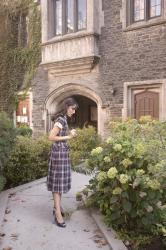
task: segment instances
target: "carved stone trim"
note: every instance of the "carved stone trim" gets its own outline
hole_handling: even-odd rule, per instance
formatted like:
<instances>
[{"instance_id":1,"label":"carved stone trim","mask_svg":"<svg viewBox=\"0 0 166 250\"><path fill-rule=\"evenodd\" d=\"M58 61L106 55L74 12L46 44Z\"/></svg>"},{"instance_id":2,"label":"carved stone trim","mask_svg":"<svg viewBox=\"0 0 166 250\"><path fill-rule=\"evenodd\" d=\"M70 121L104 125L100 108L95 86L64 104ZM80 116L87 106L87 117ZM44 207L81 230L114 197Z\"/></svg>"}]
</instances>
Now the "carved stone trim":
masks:
<instances>
[{"instance_id":1,"label":"carved stone trim","mask_svg":"<svg viewBox=\"0 0 166 250\"><path fill-rule=\"evenodd\" d=\"M91 56L87 57L84 57L75 59L59 61L50 63L41 64L44 68L44 69L48 70L48 73L55 76L73 75L74 74L86 73L90 72L99 61L100 57L98 56Z\"/></svg>"}]
</instances>

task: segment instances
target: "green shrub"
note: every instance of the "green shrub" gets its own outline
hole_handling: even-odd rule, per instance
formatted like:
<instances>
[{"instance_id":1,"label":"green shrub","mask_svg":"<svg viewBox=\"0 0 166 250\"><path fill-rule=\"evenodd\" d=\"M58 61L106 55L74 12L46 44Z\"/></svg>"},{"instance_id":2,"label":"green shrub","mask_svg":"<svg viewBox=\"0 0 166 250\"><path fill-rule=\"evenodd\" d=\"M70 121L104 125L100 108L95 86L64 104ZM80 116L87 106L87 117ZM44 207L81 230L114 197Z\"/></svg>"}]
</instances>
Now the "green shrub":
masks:
<instances>
[{"instance_id":1,"label":"green shrub","mask_svg":"<svg viewBox=\"0 0 166 250\"><path fill-rule=\"evenodd\" d=\"M48 163L48 156L50 148L50 143L46 137L43 137L36 140L28 137L19 136L17 139L15 146L12 151L9 161L5 168L5 175L10 186L15 186L37 179L43 177L47 175Z\"/></svg>"},{"instance_id":2,"label":"green shrub","mask_svg":"<svg viewBox=\"0 0 166 250\"><path fill-rule=\"evenodd\" d=\"M6 183L6 179L2 173L0 176L0 191L2 191Z\"/></svg>"},{"instance_id":3,"label":"green shrub","mask_svg":"<svg viewBox=\"0 0 166 250\"><path fill-rule=\"evenodd\" d=\"M73 169L77 170L76 169L76 165L88 158L92 149L98 145L100 141L100 139L96 132L95 128L91 126L87 127L89 128L77 129L77 137L76 137L69 141L70 151L70 156Z\"/></svg>"},{"instance_id":4,"label":"green shrub","mask_svg":"<svg viewBox=\"0 0 166 250\"><path fill-rule=\"evenodd\" d=\"M135 120L129 120L125 122L112 122L110 125L110 137L103 143L102 147L98 147L92 150L91 155L87 162L91 170L95 172L95 176L90 182L89 188L93 192L89 200L89 204L97 206L104 215L107 223L117 230L126 230L132 232L157 234L159 225L162 225L162 230L166 233L166 122L153 121L149 118L144 117L138 122ZM164 234L160 229L160 233Z\"/></svg>"},{"instance_id":5,"label":"green shrub","mask_svg":"<svg viewBox=\"0 0 166 250\"><path fill-rule=\"evenodd\" d=\"M5 167L5 176L7 179L7 183L8 187L15 186L40 178L47 175L48 165L48 156L50 149L51 144L46 137L42 137L36 140L30 137L26 136L18 136L16 141L15 146L12 151L8 162ZM71 150L72 162L76 164L77 163L88 156L92 148L96 145L99 140L94 128L90 127L82 130L81 129L77 129L78 137L71 140L70 144Z\"/></svg>"},{"instance_id":6,"label":"green shrub","mask_svg":"<svg viewBox=\"0 0 166 250\"><path fill-rule=\"evenodd\" d=\"M21 125L23 126L18 127L16 130L18 136L30 136L28 137L32 136L32 132L33 132L31 128L26 125Z\"/></svg>"},{"instance_id":7,"label":"green shrub","mask_svg":"<svg viewBox=\"0 0 166 250\"><path fill-rule=\"evenodd\" d=\"M4 167L9 158L11 150L14 144L16 133L14 132L16 132L12 122L5 113L0 113L0 192L3 188L5 183L5 179L3 175Z\"/></svg>"},{"instance_id":8,"label":"green shrub","mask_svg":"<svg viewBox=\"0 0 166 250\"><path fill-rule=\"evenodd\" d=\"M82 196L81 192L77 192L76 195L76 201L82 201Z\"/></svg>"}]
</instances>

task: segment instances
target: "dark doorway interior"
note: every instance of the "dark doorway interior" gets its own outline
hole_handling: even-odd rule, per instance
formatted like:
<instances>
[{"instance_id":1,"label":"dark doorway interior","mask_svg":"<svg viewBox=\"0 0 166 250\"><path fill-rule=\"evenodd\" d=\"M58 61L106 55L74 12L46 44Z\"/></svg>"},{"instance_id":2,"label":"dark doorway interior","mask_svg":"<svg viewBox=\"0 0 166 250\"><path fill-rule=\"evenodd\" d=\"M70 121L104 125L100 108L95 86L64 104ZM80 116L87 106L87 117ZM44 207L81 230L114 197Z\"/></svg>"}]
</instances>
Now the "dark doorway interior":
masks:
<instances>
[{"instance_id":1,"label":"dark doorway interior","mask_svg":"<svg viewBox=\"0 0 166 250\"><path fill-rule=\"evenodd\" d=\"M92 100L86 97L80 95L77 95L73 96L76 100L79 106L79 109L77 110L75 115L69 121L69 127L78 127L82 128L85 126L91 125L97 128L97 104Z\"/></svg>"}]
</instances>

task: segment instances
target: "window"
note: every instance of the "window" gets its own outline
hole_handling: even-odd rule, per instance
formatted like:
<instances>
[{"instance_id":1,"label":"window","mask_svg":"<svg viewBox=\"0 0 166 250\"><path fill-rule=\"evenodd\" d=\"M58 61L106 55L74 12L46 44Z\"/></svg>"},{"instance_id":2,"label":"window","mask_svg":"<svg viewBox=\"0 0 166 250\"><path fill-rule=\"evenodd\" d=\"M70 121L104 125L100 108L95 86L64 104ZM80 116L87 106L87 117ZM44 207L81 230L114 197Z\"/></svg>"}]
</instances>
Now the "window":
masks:
<instances>
[{"instance_id":1,"label":"window","mask_svg":"<svg viewBox=\"0 0 166 250\"><path fill-rule=\"evenodd\" d=\"M62 35L64 34L76 32L81 30L86 29L87 9L87 0L53 0L54 6L54 13L55 35Z\"/></svg>"},{"instance_id":2,"label":"window","mask_svg":"<svg viewBox=\"0 0 166 250\"><path fill-rule=\"evenodd\" d=\"M81 30L86 28L86 1L78 0L78 30Z\"/></svg>"},{"instance_id":3,"label":"window","mask_svg":"<svg viewBox=\"0 0 166 250\"><path fill-rule=\"evenodd\" d=\"M150 16L151 18L156 16L160 16L161 14L161 0L150 0Z\"/></svg>"},{"instance_id":4,"label":"window","mask_svg":"<svg viewBox=\"0 0 166 250\"><path fill-rule=\"evenodd\" d=\"M75 32L74 31L74 0L67 0L67 7L66 5L67 9L67 33Z\"/></svg>"},{"instance_id":5,"label":"window","mask_svg":"<svg viewBox=\"0 0 166 250\"><path fill-rule=\"evenodd\" d=\"M55 34L58 35L62 34L62 0L56 0L55 3L55 25L56 23L55 30Z\"/></svg>"},{"instance_id":6,"label":"window","mask_svg":"<svg viewBox=\"0 0 166 250\"><path fill-rule=\"evenodd\" d=\"M158 17L161 16L162 4L163 0L131 0L129 1L130 11L131 18L130 19L130 23L133 23L142 21L146 21L152 18Z\"/></svg>"},{"instance_id":7,"label":"window","mask_svg":"<svg viewBox=\"0 0 166 250\"><path fill-rule=\"evenodd\" d=\"M137 21L144 20L144 15L145 7L144 9L145 5L145 0L135 0L134 3L134 21Z\"/></svg>"},{"instance_id":8,"label":"window","mask_svg":"<svg viewBox=\"0 0 166 250\"><path fill-rule=\"evenodd\" d=\"M17 45L20 47L26 47L28 43L28 18L27 13L23 13L25 14L20 14L17 16L15 22L16 20L17 29L16 27L17 35Z\"/></svg>"}]
</instances>

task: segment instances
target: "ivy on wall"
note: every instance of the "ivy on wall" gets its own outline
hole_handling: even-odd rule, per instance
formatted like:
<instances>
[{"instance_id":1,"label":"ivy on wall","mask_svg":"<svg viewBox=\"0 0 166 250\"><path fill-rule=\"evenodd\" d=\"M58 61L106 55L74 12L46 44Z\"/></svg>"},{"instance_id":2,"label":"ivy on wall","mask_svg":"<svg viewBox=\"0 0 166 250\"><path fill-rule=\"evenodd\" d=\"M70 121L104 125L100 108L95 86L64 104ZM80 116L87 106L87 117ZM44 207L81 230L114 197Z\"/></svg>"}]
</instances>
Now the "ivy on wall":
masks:
<instances>
[{"instance_id":1,"label":"ivy on wall","mask_svg":"<svg viewBox=\"0 0 166 250\"><path fill-rule=\"evenodd\" d=\"M18 100L17 93L20 89L28 90L38 65L40 61L40 39L41 41L40 12L39 5L33 0L1 0L0 5L0 11L1 23L0 32L0 100L0 111L5 111L11 115L15 109Z\"/></svg>"}]
</instances>

